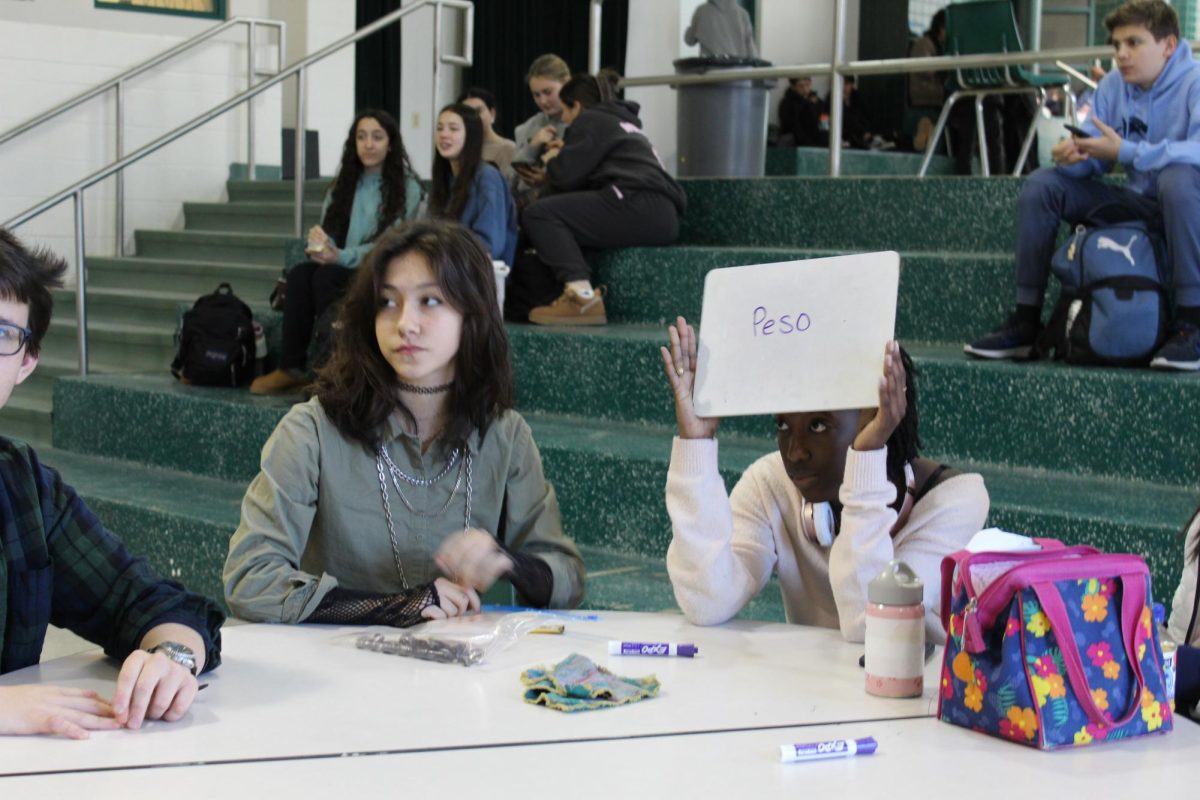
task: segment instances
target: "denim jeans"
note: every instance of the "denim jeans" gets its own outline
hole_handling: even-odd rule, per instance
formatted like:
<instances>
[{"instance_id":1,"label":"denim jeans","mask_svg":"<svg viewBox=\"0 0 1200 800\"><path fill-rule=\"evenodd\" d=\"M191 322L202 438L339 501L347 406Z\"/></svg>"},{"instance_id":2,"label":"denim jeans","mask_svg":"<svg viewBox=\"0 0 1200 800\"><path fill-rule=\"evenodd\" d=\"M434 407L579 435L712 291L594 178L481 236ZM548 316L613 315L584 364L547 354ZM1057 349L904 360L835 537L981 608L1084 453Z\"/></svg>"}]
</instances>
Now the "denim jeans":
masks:
<instances>
[{"instance_id":1,"label":"denim jeans","mask_svg":"<svg viewBox=\"0 0 1200 800\"><path fill-rule=\"evenodd\" d=\"M1018 304L1040 306L1043 301L1060 220L1074 224L1098 206L1110 203L1123 206L1138 218L1163 227L1167 245L1167 272L1172 280L1175 304L1186 306L1200 306L1200 168L1189 165L1177 164L1166 167L1157 174L1154 188L1156 196L1141 195L1126 188L1107 184L1092 178L1083 179L1065 176L1053 168L1038 169L1026 181L1018 201L1016 259Z\"/></svg>"}]
</instances>

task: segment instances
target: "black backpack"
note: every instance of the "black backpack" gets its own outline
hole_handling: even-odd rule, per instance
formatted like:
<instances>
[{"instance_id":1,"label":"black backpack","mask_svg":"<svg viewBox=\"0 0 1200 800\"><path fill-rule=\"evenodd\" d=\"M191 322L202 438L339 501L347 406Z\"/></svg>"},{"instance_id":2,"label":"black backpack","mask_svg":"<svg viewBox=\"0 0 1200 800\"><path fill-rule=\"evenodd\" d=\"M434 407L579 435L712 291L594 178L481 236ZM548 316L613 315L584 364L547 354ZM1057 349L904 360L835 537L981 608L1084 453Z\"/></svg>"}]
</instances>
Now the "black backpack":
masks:
<instances>
[{"instance_id":1,"label":"black backpack","mask_svg":"<svg viewBox=\"0 0 1200 800\"><path fill-rule=\"evenodd\" d=\"M177 354L171 366L172 374L178 379L197 385L224 386L240 386L249 382L255 374L255 337L252 314L249 307L236 296L228 283L221 283L213 294L201 296L189 311L184 313L177 337Z\"/></svg>"}]
</instances>

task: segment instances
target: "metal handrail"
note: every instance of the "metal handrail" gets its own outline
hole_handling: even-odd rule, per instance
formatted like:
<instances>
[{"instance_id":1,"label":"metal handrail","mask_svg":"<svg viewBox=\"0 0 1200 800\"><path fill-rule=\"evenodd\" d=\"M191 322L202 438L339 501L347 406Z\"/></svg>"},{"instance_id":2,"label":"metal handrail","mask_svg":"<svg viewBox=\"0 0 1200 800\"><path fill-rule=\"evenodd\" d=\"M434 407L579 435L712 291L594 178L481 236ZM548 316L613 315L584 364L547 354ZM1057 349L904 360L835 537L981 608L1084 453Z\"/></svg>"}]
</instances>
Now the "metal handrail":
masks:
<instances>
[{"instance_id":1,"label":"metal handrail","mask_svg":"<svg viewBox=\"0 0 1200 800\"><path fill-rule=\"evenodd\" d=\"M286 22L248 17L235 17L196 35L112 77L0 134L0 145L18 137L78 106L111 90L115 95L115 158L120 159L124 154L124 88L128 81L238 25L247 25L247 74L248 86L253 86L256 70L256 26L277 28L279 40L276 71L281 71L286 43ZM117 257L124 256L124 173L119 173L115 180L115 236ZM254 143L255 130L254 111L251 104L247 118L248 152L248 170L252 178L256 170Z\"/></svg>"},{"instance_id":2,"label":"metal handrail","mask_svg":"<svg viewBox=\"0 0 1200 800\"><path fill-rule=\"evenodd\" d=\"M1112 55L1112 46L1096 46L1004 53L868 60L840 62L837 43L845 37L835 31L835 58L831 61L779 66L717 70L712 72L683 75L674 74L625 77L619 83L622 88L653 86L679 86L794 77L800 75L830 75L840 91L841 77L849 76L932 72L962 68L1023 65L1075 61L1087 61ZM830 130L830 177L838 177L840 173L841 114L837 112L841 104L835 103L831 109ZM837 0L835 7L835 28L839 18L844 19L843 8L845 0ZM1189 42L1194 50L1200 49L1200 40Z\"/></svg>"},{"instance_id":3,"label":"metal handrail","mask_svg":"<svg viewBox=\"0 0 1200 800\"><path fill-rule=\"evenodd\" d=\"M70 186L56 193L5 222L2 227L14 228L36 217L69 198L73 198L75 219L76 293L80 376L87 375L86 295L86 272L84 268L83 191L128 167L237 106L250 100L294 75L297 79L294 214L294 234L300 237L302 230L304 158L304 72L310 66L392 24L418 9L432 6L435 11L435 25L439 26L443 6L467 12L463 41L464 55L442 55L440 39L434 41L434 64L441 62L458 65L471 66L475 6L468 0L419 0L385 16L282 70L274 76L229 99ZM436 107L436 85L432 103Z\"/></svg>"},{"instance_id":4,"label":"metal handrail","mask_svg":"<svg viewBox=\"0 0 1200 800\"><path fill-rule=\"evenodd\" d=\"M111 78L0 134L0 145L81 104L119 86L126 81L141 74L239 24L256 25L278 28L282 33L287 25L284 21L243 17L236 17L192 37ZM282 69L282 60L278 64Z\"/></svg>"}]
</instances>

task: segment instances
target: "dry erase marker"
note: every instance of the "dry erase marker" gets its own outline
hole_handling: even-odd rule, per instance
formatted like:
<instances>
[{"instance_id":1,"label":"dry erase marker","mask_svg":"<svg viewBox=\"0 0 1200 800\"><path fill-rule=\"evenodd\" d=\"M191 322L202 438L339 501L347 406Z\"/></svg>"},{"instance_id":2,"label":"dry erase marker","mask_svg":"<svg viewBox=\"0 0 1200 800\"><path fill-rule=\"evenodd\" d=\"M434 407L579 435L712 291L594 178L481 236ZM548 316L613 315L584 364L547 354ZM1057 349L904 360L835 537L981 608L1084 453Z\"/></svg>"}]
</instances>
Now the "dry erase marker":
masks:
<instances>
[{"instance_id":1,"label":"dry erase marker","mask_svg":"<svg viewBox=\"0 0 1200 800\"><path fill-rule=\"evenodd\" d=\"M789 763L872 754L876 751L877 743L873 736L856 739L834 740L820 742L784 745L780 747L782 763Z\"/></svg>"},{"instance_id":2,"label":"dry erase marker","mask_svg":"<svg viewBox=\"0 0 1200 800\"><path fill-rule=\"evenodd\" d=\"M609 655L669 656L692 657L698 653L698 647L692 644L660 643L650 643L609 641Z\"/></svg>"}]
</instances>

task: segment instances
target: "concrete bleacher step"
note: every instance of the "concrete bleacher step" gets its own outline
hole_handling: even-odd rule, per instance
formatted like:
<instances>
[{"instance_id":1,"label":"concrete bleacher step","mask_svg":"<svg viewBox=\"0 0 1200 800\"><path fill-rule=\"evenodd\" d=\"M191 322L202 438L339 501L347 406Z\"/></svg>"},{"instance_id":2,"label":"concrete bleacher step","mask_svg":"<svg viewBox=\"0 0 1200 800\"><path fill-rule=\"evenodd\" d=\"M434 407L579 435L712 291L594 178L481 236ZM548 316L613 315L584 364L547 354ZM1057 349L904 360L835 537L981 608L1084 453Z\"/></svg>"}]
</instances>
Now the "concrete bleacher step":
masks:
<instances>
[{"instance_id":1,"label":"concrete bleacher step","mask_svg":"<svg viewBox=\"0 0 1200 800\"><path fill-rule=\"evenodd\" d=\"M843 255L850 251L825 249L676 246L661 248L628 248L601 253L594 258L596 281L608 287L605 303L610 322L665 324L681 314L694 324L700 320L705 275L716 268ZM1013 301L1011 255L993 254L902 252L896 328L896 338L960 343L971 340L1003 319Z\"/></svg>"},{"instance_id":2,"label":"concrete bleacher step","mask_svg":"<svg viewBox=\"0 0 1200 800\"><path fill-rule=\"evenodd\" d=\"M210 262L142 257L116 258L94 257L87 258L89 292L98 289L132 289L183 293L193 300L201 294L212 292L220 283L229 283L237 294L245 299L267 297L281 273L278 265L228 262Z\"/></svg>"},{"instance_id":3,"label":"concrete bleacher step","mask_svg":"<svg viewBox=\"0 0 1200 800\"><path fill-rule=\"evenodd\" d=\"M159 369L166 370L174 356L175 348L174 327L144 325L137 322L112 322L88 319L89 362L103 363L124 371ZM42 346L44 355L63 361L74 361L78 357L76 320L72 317L55 315Z\"/></svg>"},{"instance_id":4,"label":"concrete bleacher step","mask_svg":"<svg viewBox=\"0 0 1200 800\"><path fill-rule=\"evenodd\" d=\"M139 230L135 233L138 255L152 258L211 262L251 263L278 267L285 242L291 237L286 234L235 233L211 231L175 231Z\"/></svg>"},{"instance_id":5,"label":"concrete bleacher step","mask_svg":"<svg viewBox=\"0 0 1200 800\"><path fill-rule=\"evenodd\" d=\"M197 295L186 291L176 290L98 287L90 286L87 292L87 309L89 325L94 322L124 322L150 328L164 328L174 331L178 308L181 303L189 305L195 301ZM74 319L76 293L68 288L54 291L56 320L63 320L68 316Z\"/></svg>"},{"instance_id":6,"label":"concrete bleacher step","mask_svg":"<svg viewBox=\"0 0 1200 800\"><path fill-rule=\"evenodd\" d=\"M1021 178L930 177L926 178L845 178L683 179L689 204L681 222L680 244L726 246L826 248L848 251L888 250L934 252L1011 253L1014 239L1015 202L1021 185Z\"/></svg>"},{"instance_id":7,"label":"concrete bleacher step","mask_svg":"<svg viewBox=\"0 0 1200 800\"><path fill-rule=\"evenodd\" d=\"M241 201L225 203L210 203L188 202L184 203L185 230L195 230L258 233L273 233L294 235L294 204L290 202L252 201ZM321 218L321 203L305 202L303 229L319 223Z\"/></svg>"},{"instance_id":8,"label":"concrete bleacher step","mask_svg":"<svg viewBox=\"0 0 1200 800\"><path fill-rule=\"evenodd\" d=\"M962 354L960 345L907 343L920 373L922 437L929 449L951 458L1194 487L1195 481L1194 453L1200 451L1200 418L1193 412L1200 402L1200 378L1142 370L1065 367L1056 363L1021 364L972 360ZM658 348L666 342L665 331L658 326L611 325L592 329L551 329L528 326L510 326L519 407L541 412L665 426L673 423L673 411ZM771 424L760 416L727 419L722 426L732 433L759 437Z\"/></svg>"},{"instance_id":9,"label":"concrete bleacher step","mask_svg":"<svg viewBox=\"0 0 1200 800\"><path fill-rule=\"evenodd\" d=\"M85 379L65 378L56 383L55 447L77 454L120 459L171 472L181 472L245 487L257 472L260 445L289 407L288 400L253 397L242 391L185 387L158 376L96 376ZM670 539L670 527L662 498L673 430L667 427L525 411L562 508L564 527L582 546L642 559L662 559ZM950 456L930 446L929 453L961 469L983 473L993 502L989 524L1098 546L1108 550L1141 553L1151 565L1160 597L1169 597L1181 569L1181 553L1176 534L1196 502L1192 488L975 462ZM729 487L749 464L775 447L767 428L753 437L721 433L720 469Z\"/></svg>"},{"instance_id":10,"label":"concrete bleacher step","mask_svg":"<svg viewBox=\"0 0 1200 800\"><path fill-rule=\"evenodd\" d=\"M294 181L264 180L229 179L226 184L228 198L230 202L257 202L290 203L294 202ZM303 194L306 205L314 202L320 205L333 178L305 179Z\"/></svg>"},{"instance_id":11,"label":"concrete bleacher step","mask_svg":"<svg viewBox=\"0 0 1200 800\"><path fill-rule=\"evenodd\" d=\"M841 152L840 172L843 177L862 176L917 176L924 154L896 151L875 151L844 148ZM829 152L828 148L804 147L773 147L766 150L765 171L766 176L827 176L829 172ZM936 154L931 161L928 174L932 176L954 174L955 167L953 159Z\"/></svg>"}]
</instances>

